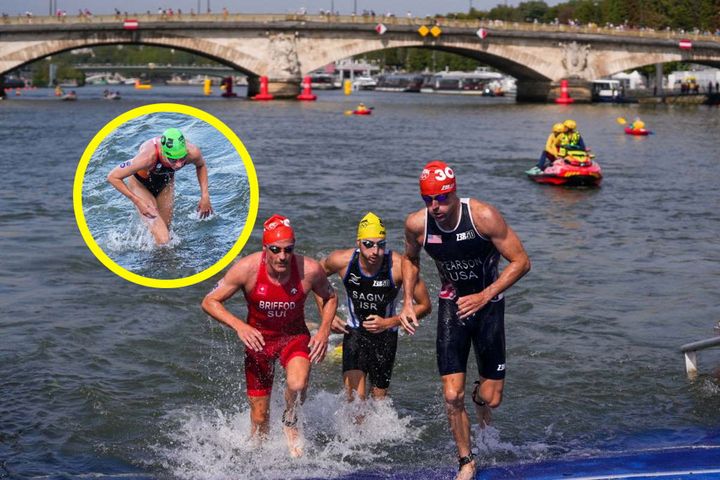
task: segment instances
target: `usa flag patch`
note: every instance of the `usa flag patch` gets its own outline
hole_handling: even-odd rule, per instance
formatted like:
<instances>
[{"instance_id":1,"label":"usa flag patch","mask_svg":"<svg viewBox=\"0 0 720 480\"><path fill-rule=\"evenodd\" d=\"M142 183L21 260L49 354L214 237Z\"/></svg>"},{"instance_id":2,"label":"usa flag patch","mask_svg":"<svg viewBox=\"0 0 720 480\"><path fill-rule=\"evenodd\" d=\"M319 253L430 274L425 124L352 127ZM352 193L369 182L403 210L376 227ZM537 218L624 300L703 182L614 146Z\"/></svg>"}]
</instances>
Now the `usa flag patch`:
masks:
<instances>
[{"instance_id":1,"label":"usa flag patch","mask_svg":"<svg viewBox=\"0 0 720 480\"><path fill-rule=\"evenodd\" d=\"M428 235L428 244L442 244L442 239L441 235L429 234Z\"/></svg>"}]
</instances>

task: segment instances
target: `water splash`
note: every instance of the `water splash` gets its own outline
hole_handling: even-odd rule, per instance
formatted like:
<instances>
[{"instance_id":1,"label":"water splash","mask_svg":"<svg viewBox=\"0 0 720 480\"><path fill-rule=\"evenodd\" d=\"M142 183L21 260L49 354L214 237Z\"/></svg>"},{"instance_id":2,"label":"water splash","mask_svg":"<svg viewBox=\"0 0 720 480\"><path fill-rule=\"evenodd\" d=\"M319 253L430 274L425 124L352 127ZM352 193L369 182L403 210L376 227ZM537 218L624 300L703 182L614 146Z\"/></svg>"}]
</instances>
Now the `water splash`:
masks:
<instances>
[{"instance_id":1,"label":"water splash","mask_svg":"<svg viewBox=\"0 0 720 480\"><path fill-rule=\"evenodd\" d=\"M400 418L391 400L346 403L344 393L336 394L321 392L308 398L300 414L301 432L304 437L304 456L297 459L290 459L280 420L284 400L277 393L272 399L269 437L263 444L249 437L250 427L249 408L245 404L235 412L204 411L191 408L170 414L171 424L166 433L169 442L163 446L156 446L155 451L161 458L161 466L177 478L190 479L279 478L289 479L313 477L330 478L386 463L388 446L417 441L423 429L411 427L411 417ZM359 415L365 419L360 423L354 421Z\"/></svg>"}]
</instances>

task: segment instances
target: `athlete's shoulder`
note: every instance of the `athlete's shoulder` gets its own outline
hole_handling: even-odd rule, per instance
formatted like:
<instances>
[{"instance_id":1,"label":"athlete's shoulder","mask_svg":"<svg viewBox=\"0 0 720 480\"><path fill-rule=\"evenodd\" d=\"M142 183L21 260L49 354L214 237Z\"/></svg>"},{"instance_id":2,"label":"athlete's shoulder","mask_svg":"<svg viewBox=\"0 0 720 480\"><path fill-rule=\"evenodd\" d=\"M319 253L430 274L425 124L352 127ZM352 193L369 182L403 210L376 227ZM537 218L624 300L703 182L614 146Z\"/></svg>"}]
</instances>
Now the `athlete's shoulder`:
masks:
<instances>
[{"instance_id":1,"label":"athlete's shoulder","mask_svg":"<svg viewBox=\"0 0 720 480\"><path fill-rule=\"evenodd\" d=\"M499 228L505 228L505 221L499 210L491 204L472 198L469 201L470 212L474 223L479 232L485 234L493 234Z\"/></svg>"},{"instance_id":2,"label":"athlete's shoulder","mask_svg":"<svg viewBox=\"0 0 720 480\"><path fill-rule=\"evenodd\" d=\"M257 271L262 257L262 252L258 251L245 256L241 258L236 262L234 263L229 272L229 273L238 274L245 272L253 271Z\"/></svg>"},{"instance_id":3,"label":"athlete's shoulder","mask_svg":"<svg viewBox=\"0 0 720 480\"><path fill-rule=\"evenodd\" d=\"M199 147L193 143L187 142L186 147L189 161L194 162L202 159L202 153Z\"/></svg>"},{"instance_id":4,"label":"athlete's shoulder","mask_svg":"<svg viewBox=\"0 0 720 480\"><path fill-rule=\"evenodd\" d=\"M345 268L350 262L355 251L354 247L349 249L340 249L332 251L331 253L320 262L328 273L336 273Z\"/></svg>"},{"instance_id":5,"label":"athlete's shoulder","mask_svg":"<svg viewBox=\"0 0 720 480\"><path fill-rule=\"evenodd\" d=\"M421 232L424 230L424 226L426 213L426 209L423 208L411 213L406 217L405 226L406 230L417 232Z\"/></svg>"}]
</instances>

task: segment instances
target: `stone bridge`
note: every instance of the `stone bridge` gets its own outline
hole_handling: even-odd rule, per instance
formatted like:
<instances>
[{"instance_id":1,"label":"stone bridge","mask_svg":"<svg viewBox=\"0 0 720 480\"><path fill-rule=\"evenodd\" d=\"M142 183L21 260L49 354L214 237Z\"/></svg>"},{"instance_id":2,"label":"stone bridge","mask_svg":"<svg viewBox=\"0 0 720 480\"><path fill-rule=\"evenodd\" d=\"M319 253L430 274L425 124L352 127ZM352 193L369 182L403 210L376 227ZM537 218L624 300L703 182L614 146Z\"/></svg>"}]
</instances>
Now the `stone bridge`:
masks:
<instances>
[{"instance_id":1,"label":"stone bridge","mask_svg":"<svg viewBox=\"0 0 720 480\"><path fill-rule=\"evenodd\" d=\"M145 44L185 50L210 58L248 75L250 79L249 95L257 92L257 80L261 75L269 78L270 92L279 97L292 97L298 93L301 77L336 60L369 52L400 47L415 47L441 50L472 58L517 78L517 101L546 101L556 95L559 80L570 79L572 96L579 100L590 99L589 81L622 71L652 64L679 61L720 66L720 36L681 34L676 32L626 31L593 27L409 18L399 18L286 15L229 15L228 14L162 17L157 15L137 15L137 29L128 29L124 19L116 16L74 17L5 18L0 24L0 76L28 63L68 50L101 45L126 44ZM440 30L423 36L418 31L421 26L433 27L436 23ZM680 49L680 39L692 40L692 49ZM381 22L387 29L382 35L375 29ZM481 28L487 35L483 38L478 33Z\"/></svg>"}]
</instances>

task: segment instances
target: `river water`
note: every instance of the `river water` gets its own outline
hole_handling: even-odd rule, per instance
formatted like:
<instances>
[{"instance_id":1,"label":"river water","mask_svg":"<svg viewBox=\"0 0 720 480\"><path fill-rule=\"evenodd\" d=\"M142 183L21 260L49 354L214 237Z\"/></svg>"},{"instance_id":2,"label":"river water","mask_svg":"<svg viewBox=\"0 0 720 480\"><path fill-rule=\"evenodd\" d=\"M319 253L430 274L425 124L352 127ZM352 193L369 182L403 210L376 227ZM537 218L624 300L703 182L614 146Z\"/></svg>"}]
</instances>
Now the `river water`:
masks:
<instances>
[{"instance_id":1,"label":"river water","mask_svg":"<svg viewBox=\"0 0 720 480\"><path fill-rule=\"evenodd\" d=\"M280 429L281 398L273 397L271 439L260 449L247 440L249 424L240 340L201 311L199 303L220 276L180 290L156 290L127 282L106 269L87 248L76 226L72 205L73 176L84 147L102 126L130 108L153 102L184 102L218 117L237 133L253 158L260 187L260 222L275 212L289 216L296 227L299 252L316 258L352 245L357 222L370 209L385 218L391 247L401 251L404 215L423 206L416 186L421 167L430 159L443 158L456 168L460 195L476 197L496 205L523 240L534 269L507 293L506 323L508 366L504 404L494 412L494 425L472 440L485 467L677 445L717 444L720 412L719 354L701 352L701 376L687 381L679 345L714 335L713 326L720 318L720 194L714 183L720 175L717 107L517 105L504 99L369 92L346 97L337 92L321 92L317 103L282 102L264 103L202 96L200 87L157 87L148 92L122 88L123 101L103 101L97 87L84 87L77 102L58 102L48 90L29 91L0 103L0 141L5 182L0 198L0 478L65 478L83 475L117 478L335 478L361 472L430 469L452 475L456 455L446 423L434 355L435 317L428 317L414 337L401 336L389 403L365 406L343 404L340 363L330 358L314 369L303 414L307 456L289 461ZM553 122L573 117L606 174L602 189L569 189L535 185L522 173L535 163ZM114 224L104 223L123 252L135 220L128 208ZM645 138L625 136L615 118L640 116L656 134ZM439 284L433 265L423 253L422 270L435 300ZM375 108L372 117L344 116L359 100ZM179 198L188 219L196 201L191 192ZM187 219L178 235L191 239L197 220ZM244 252L261 246L258 222ZM364 408L367 421L357 429L348 419ZM183 171L179 181L197 190L193 171ZM245 314L240 295L228 303L230 310ZM217 201L215 214L224 219L228 202ZM206 145L203 153L220 158L224 153ZM316 307L307 305L307 318L317 322ZM181 257L190 262L192 248Z\"/></svg>"}]
</instances>

